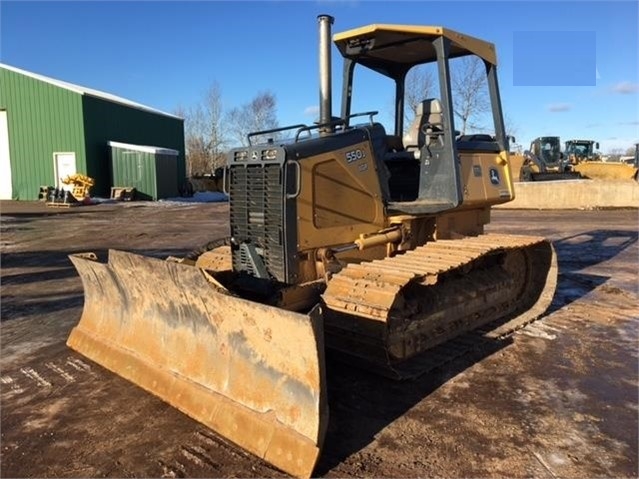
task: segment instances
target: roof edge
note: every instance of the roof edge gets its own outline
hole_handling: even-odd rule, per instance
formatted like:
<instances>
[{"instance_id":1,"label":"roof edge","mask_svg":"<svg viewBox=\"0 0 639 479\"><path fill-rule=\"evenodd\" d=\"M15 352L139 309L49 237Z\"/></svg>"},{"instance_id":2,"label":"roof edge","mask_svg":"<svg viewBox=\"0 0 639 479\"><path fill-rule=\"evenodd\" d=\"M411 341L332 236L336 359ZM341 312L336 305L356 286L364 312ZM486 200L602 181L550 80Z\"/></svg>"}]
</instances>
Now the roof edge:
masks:
<instances>
[{"instance_id":1,"label":"roof edge","mask_svg":"<svg viewBox=\"0 0 639 479\"><path fill-rule=\"evenodd\" d=\"M108 141L107 143L108 145L116 148L125 149L144 152L156 154L164 154L176 156L179 156L179 151L177 150L161 147L125 143L113 141Z\"/></svg>"},{"instance_id":2,"label":"roof edge","mask_svg":"<svg viewBox=\"0 0 639 479\"><path fill-rule=\"evenodd\" d=\"M0 68L32 78L82 95L90 96L144 111L180 120L185 120L182 117L145 105L111 94L53 78L26 70L0 62Z\"/></svg>"}]
</instances>

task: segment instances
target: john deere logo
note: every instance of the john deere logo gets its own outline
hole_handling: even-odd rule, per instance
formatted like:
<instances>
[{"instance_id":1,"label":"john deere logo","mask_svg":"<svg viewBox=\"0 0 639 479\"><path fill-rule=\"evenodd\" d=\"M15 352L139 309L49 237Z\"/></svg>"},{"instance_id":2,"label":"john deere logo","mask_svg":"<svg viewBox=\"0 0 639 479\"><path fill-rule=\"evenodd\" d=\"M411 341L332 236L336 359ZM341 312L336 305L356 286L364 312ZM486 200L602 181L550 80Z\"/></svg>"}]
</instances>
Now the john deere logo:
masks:
<instances>
[{"instance_id":1,"label":"john deere logo","mask_svg":"<svg viewBox=\"0 0 639 479\"><path fill-rule=\"evenodd\" d=\"M490 168L489 173L490 180L493 185L497 185L500 184L500 179L498 170L495 168Z\"/></svg>"}]
</instances>

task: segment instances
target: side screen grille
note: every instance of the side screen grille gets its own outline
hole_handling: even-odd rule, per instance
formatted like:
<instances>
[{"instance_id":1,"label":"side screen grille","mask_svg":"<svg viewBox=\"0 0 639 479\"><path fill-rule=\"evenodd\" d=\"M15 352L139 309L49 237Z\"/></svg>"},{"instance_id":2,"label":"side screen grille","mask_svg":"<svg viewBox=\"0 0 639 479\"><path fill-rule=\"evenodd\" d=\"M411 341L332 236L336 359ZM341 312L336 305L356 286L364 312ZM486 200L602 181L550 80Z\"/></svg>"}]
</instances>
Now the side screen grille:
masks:
<instances>
[{"instance_id":1,"label":"side screen grille","mask_svg":"<svg viewBox=\"0 0 639 479\"><path fill-rule=\"evenodd\" d=\"M269 274L279 281L286 282L285 249L283 234L284 208L283 176L281 163L260 163L252 165L231 166L229 187L231 234L237 242L250 244L260 256ZM245 271L251 274L256 274L248 257L239 250L233 250L233 267L235 271Z\"/></svg>"}]
</instances>

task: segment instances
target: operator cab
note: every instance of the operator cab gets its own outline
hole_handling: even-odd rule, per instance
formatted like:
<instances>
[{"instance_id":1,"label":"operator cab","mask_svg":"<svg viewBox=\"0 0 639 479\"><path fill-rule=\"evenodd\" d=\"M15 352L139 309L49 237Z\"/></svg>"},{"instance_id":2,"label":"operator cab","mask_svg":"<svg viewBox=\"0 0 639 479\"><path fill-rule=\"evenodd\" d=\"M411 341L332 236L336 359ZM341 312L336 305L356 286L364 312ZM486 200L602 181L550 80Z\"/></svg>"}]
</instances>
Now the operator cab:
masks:
<instances>
[{"instance_id":1,"label":"operator cab","mask_svg":"<svg viewBox=\"0 0 639 479\"><path fill-rule=\"evenodd\" d=\"M381 124L371 121L369 125L356 125L368 131L377 157L378 169L387 174L387 181L383 184L390 209L409 214L435 213L456 208L463 202L464 186L458 152L484 152L496 154L509 151L505 133L497 80L495 50L493 44L441 27L433 27L375 24L333 35L333 40L344 59L341 117L345 123L344 129L350 128L353 85L356 67L364 67L391 79L395 84L394 113L395 121L393 134L387 133ZM485 65L495 135L459 135L454 126L453 104L449 59L476 54ZM440 96L424 99L417 105L415 118L404 134L405 84L407 74L414 66L436 63Z\"/></svg>"}]
</instances>

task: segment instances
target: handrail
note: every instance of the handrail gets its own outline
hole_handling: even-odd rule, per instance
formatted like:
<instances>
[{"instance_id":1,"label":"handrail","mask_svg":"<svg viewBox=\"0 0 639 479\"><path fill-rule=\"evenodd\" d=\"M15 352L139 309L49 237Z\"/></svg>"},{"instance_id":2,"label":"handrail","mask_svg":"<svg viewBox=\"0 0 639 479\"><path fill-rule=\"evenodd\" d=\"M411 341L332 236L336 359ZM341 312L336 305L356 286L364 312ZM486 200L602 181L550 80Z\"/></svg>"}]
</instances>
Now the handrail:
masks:
<instances>
[{"instance_id":1,"label":"handrail","mask_svg":"<svg viewBox=\"0 0 639 479\"><path fill-rule=\"evenodd\" d=\"M368 116L371 126L374 122L373 116L380 113L377 111L368 111L366 112L356 113L349 115L344 119L340 118L333 119L332 121L325 123L320 123L310 126L303 124L298 124L284 127L280 127L272 129L253 132L248 134L247 138L249 146L252 146L251 138L257 136L289 130L298 129L296 133L294 141L297 142L300 140L300 136L303 132L307 132L311 135L311 130L319 129L319 128L331 126L342 126L347 127L347 120L351 118L363 116Z\"/></svg>"},{"instance_id":2,"label":"handrail","mask_svg":"<svg viewBox=\"0 0 639 479\"><path fill-rule=\"evenodd\" d=\"M291 193L286 193L286 199L293 199L298 197L301 191L301 167L297 161L293 160L288 160L284 163L288 166L289 164L294 165L296 169L295 171L295 175L296 187L295 192Z\"/></svg>"},{"instance_id":3,"label":"handrail","mask_svg":"<svg viewBox=\"0 0 639 479\"><path fill-rule=\"evenodd\" d=\"M374 124L373 116L379 114L379 112L377 111L369 111L367 112L355 113L347 116L345 120L347 120L351 118L362 116L369 116L369 120L372 126L372 124Z\"/></svg>"},{"instance_id":4,"label":"handrail","mask_svg":"<svg viewBox=\"0 0 639 479\"><path fill-rule=\"evenodd\" d=\"M303 128L307 126L304 124L298 124L284 127L280 127L272 129L259 131L250 133L247 136L247 140L250 146L252 146L251 137L263 135L270 133L273 133L298 128Z\"/></svg>"},{"instance_id":5,"label":"handrail","mask_svg":"<svg viewBox=\"0 0 639 479\"><path fill-rule=\"evenodd\" d=\"M314 125L310 126L305 126L297 131L295 138L295 142L298 142L300 134L305 131L310 133L310 131L324 127L332 126L336 126L340 125L345 126L346 124L345 120L341 118L338 118L326 123L318 123Z\"/></svg>"}]
</instances>

